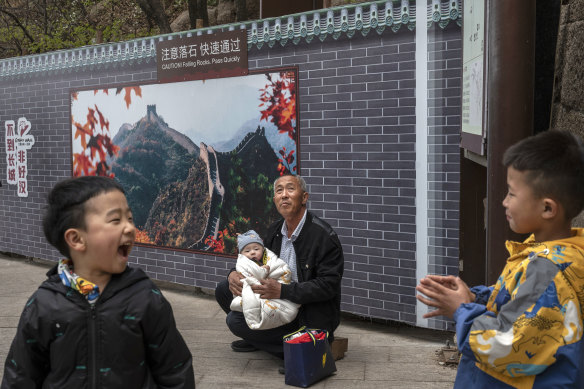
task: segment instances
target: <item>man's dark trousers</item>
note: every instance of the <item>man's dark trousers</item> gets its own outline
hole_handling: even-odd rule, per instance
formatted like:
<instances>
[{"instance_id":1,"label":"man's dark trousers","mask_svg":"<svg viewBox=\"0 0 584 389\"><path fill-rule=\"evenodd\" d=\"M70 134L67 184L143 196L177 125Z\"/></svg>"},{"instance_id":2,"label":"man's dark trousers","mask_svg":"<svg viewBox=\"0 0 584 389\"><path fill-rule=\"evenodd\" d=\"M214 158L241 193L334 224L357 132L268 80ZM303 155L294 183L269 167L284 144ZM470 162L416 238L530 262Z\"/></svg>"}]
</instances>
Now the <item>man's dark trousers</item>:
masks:
<instances>
[{"instance_id":1,"label":"man's dark trousers","mask_svg":"<svg viewBox=\"0 0 584 389\"><path fill-rule=\"evenodd\" d=\"M245 320L243 313L230 310L230 305L234 297L229 288L228 280L224 280L219 283L215 291L216 300L227 315L226 320L227 326L233 334L243 339L255 347L283 359L283 344L282 337L296 331L300 326L297 318L290 323L276 328L265 330L254 330L250 329Z\"/></svg>"}]
</instances>

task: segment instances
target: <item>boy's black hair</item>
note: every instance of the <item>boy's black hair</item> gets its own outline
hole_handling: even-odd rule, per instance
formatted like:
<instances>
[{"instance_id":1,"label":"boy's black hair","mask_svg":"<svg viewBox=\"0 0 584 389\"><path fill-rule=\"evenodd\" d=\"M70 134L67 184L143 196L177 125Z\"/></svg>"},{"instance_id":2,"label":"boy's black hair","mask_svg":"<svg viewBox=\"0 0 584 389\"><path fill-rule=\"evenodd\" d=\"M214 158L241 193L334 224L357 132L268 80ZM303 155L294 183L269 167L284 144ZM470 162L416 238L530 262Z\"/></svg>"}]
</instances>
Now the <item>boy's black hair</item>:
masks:
<instances>
[{"instance_id":1,"label":"boy's black hair","mask_svg":"<svg viewBox=\"0 0 584 389\"><path fill-rule=\"evenodd\" d=\"M557 130L548 130L520 141L512 146L504 153L503 164L507 167L511 167L526 174L527 183L538 198L549 197L561 204L564 209L566 219L571 220L579 214L584 207L584 147L580 138L570 132Z\"/></svg>"},{"instance_id":2,"label":"boy's black hair","mask_svg":"<svg viewBox=\"0 0 584 389\"><path fill-rule=\"evenodd\" d=\"M98 176L83 176L81 177L68 179L58 182L48 194L46 210L43 220L43 230L46 238L49 243L59 250L61 254L70 259L70 254L69 247L65 240L64 235L65 231L71 228L85 228L85 204L88 200L101 194L113 191L118 191L125 193L122 186L118 182L111 178Z\"/></svg>"}]
</instances>

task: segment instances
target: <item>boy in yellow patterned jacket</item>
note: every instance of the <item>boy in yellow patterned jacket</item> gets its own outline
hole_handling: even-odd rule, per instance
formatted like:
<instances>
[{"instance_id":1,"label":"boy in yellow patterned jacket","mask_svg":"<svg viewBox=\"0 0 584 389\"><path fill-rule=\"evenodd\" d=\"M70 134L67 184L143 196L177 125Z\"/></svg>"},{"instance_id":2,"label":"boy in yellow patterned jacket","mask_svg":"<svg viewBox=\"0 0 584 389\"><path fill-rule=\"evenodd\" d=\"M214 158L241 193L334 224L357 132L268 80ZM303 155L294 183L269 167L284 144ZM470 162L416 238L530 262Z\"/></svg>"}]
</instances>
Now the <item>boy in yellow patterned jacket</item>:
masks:
<instances>
[{"instance_id":1,"label":"boy in yellow patterned jacket","mask_svg":"<svg viewBox=\"0 0 584 389\"><path fill-rule=\"evenodd\" d=\"M455 383L456 388L584 388L583 308L584 304L584 229L571 228L572 219L584 209L584 149L579 138L567 132L551 130L520 141L506 151L503 162L507 169L508 192L503 202L508 222L513 231L523 234L531 234L523 243L507 241L506 245L510 256L504 269L493 287L481 286L469 289L460 278L451 276L429 276L421 280L417 288L419 301L436 308L424 317L443 315L455 319L457 336L462 355Z\"/></svg>"}]
</instances>

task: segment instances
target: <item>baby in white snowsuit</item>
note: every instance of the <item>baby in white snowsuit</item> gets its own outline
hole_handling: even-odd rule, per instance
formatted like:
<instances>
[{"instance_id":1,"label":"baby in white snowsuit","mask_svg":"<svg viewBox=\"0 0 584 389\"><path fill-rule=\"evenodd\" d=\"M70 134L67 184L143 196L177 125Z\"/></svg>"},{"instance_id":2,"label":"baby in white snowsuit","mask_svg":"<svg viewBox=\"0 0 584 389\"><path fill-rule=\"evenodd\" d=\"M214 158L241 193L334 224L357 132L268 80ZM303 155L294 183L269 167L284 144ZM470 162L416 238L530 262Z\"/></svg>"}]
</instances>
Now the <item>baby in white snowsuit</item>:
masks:
<instances>
[{"instance_id":1,"label":"baby in white snowsuit","mask_svg":"<svg viewBox=\"0 0 584 389\"><path fill-rule=\"evenodd\" d=\"M259 279L271 278L288 285L291 281L291 272L287 264L268 249L264 248L262 240L255 231L251 230L237 236L239 253L235 269L244 276L242 291L242 295L234 298L230 307L232 311L238 311L243 313L249 328L254 329L271 329L291 322L297 316L300 305L283 299L263 299L252 291L251 285L260 285Z\"/></svg>"}]
</instances>

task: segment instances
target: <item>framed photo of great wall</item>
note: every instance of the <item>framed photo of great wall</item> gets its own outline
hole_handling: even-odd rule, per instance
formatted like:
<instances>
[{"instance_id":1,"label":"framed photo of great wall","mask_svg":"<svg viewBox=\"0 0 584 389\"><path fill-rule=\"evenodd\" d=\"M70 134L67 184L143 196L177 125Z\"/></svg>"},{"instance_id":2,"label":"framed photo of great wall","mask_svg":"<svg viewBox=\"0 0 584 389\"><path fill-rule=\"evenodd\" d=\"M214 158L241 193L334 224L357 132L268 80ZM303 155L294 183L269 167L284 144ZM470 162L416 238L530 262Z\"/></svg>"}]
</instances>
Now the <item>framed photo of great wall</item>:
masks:
<instances>
[{"instance_id":1,"label":"framed photo of great wall","mask_svg":"<svg viewBox=\"0 0 584 389\"><path fill-rule=\"evenodd\" d=\"M103 175L119 180L125 190L138 232L137 243L176 250L201 251L230 256L237 252L236 234L252 229L263 235L269 225L279 217L272 200L274 179L286 173L299 174L298 84L298 68L284 68L250 72L247 76L181 82L118 86L71 91L72 176Z\"/></svg>"}]
</instances>

